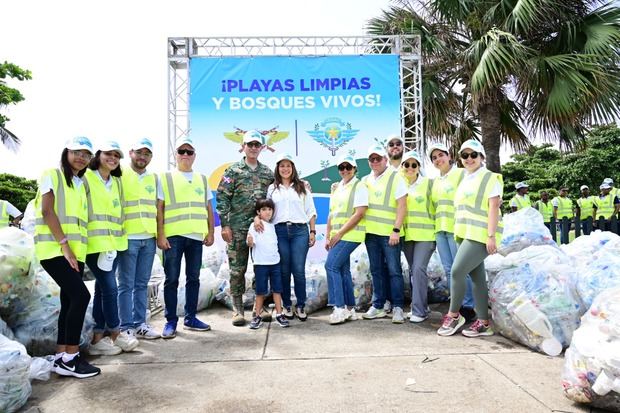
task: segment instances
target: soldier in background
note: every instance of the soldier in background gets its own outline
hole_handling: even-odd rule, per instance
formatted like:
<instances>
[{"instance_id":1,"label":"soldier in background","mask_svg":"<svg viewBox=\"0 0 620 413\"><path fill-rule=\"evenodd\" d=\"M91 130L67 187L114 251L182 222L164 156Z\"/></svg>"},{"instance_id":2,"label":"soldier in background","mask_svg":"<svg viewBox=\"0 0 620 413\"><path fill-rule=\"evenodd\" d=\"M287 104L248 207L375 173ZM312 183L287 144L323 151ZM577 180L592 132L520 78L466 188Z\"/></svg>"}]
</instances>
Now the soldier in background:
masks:
<instances>
[{"instance_id":1,"label":"soldier in background","mask_svg":"<svg viewBox=\"0 0 620 413\"><path fill-rule=\"evenodd\" d=\"M228 244L227 248L230 270L230 287L233 300L233 314L232 325L242 327L245 323L243 301L242 297L245 291L245 274L247 270L249 249L246 243L248 229L255 215L254 207L258 199L266 198L267 189L274 179L274 175L270 168L258 161L258 157L265 145L264 138L260 132L253 130L245 133L243 138L242 149L245 155L242 160L230 166L225 170L217 190L217 204L216 208L220 218L222 231L222 239Z\"/></svg>"}]
</instances>

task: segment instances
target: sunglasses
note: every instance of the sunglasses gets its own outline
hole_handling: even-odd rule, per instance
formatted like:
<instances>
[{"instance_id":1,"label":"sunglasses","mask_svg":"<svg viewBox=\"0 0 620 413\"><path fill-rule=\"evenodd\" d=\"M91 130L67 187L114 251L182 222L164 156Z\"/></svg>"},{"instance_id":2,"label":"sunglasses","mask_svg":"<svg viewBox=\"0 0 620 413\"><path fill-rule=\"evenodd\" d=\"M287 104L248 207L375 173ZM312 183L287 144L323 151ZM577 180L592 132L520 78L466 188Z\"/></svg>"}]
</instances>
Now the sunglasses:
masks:
<instances>
[{"instance_id":1,"label":"sunglasses","mask_svg":"<svg viewBox=\"0 0 620 413\"><path fill-rule=\"evenodd\" d=\"M401 165L406 169L410 168L415 169L417 169L419 165L415 162L409 163L410 162L405 162Z\"/></svg>"},{"instance_id":2,"label":"sunglasses","mask_svg":"<svg viewBox=\"0 0 620 413\"><path fill-rule=\"evenodd\" d=\"M394 146L398 147L402 146L402 142L398 141L396 142L389 142L388 145L390 147L396 147Z\"/></svg>"},{"instance_id":3,"label":"sunglasses","mask_svg":"<svg viewBox=\"0 0 620 413\"><path fill-rule=\"evenodd\" d=\"M247 146L251 148L259 148L263 145L261 143L256 141L254 141L246 143Z\"/></svg>"},{"instance_id":4,"label":"sunglasses","mask_svg":"<svg viewBox=\"0 0 620 413\"><path fill-rule=\"evenodd\" d=\"M348 170L346 171L351 171L353 168L353 166L349 164L340 164L342 165L338 165L338 170L341 171Z\"/></svg>"},{"instance_id":5,"label":"sunglasses","mask_svg":"<svg viewBox=\"0 0 620 413\"><path fill-rule=\"evenodd\" d=\"M89 161L93 158L93 155L89 153L83 152L79 150L69 150L70 153L75 157L83 159Z\"/></svg>"},{"instance_id":6,"label":"sunglasses","mask_svg":"<svg viewBox=\"0 0 620 413\"><path fill-rule=\"evenodd\" d=\"M182 149L178 149L177 152L180 155L185 155L192 156L196 153L195 152L194 150Z\"/></svg>"},{"instance_id":7,"label":"sunglasses","mask_svg":"<svg viewBox=\"0 0 620 413\"><path fill-rule=\"evenodd\" d=\"M476 152L467 153L464 152L460 154L460 157L465 160L466 160L471 157L473 159L474 159L478 158L479 154L480 153Z\"/></svg>"},{"instance_id":8,"label":"sunglasses","mask_svg":"<svg viewBox=\"0 0 620 413\"><path fill-rule=\"evenodd\" d=\"M368 160L371 163L377 163L382 161L383 157L378 157L379 156L375 157L369 157Z\"/></svg>"}]
</instances>

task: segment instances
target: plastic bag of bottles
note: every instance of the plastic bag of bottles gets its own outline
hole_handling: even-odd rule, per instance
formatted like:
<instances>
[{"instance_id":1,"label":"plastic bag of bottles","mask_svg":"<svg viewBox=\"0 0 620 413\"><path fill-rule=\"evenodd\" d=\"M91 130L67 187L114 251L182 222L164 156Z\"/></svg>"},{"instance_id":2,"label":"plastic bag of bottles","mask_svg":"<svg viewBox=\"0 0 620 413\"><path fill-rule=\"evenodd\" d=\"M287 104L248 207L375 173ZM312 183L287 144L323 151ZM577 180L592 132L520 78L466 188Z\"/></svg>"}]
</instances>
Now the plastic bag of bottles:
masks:
<instances>
[{"instance_id":1,"label":"plastic bag of bottles","mask_svg":"<svg viewBox=\"0 0 620 413\"><path fill-rule=\"evenodd\" d=\"M549 230L544 224L542 216L535 208L527 207L513 213L507 214L504 218L504 226L501 243L498 247L498 253L505 256L513 252L520 251L532 245L555 245Z\"/></svg>"},{"instance_id":2,"label":"plastic bag of bottles","mask_svg":"<svg viewBox=\"0 0 620 413\"><path fill-rule=\"evenodd\" d=\"M589 308L593 302L594 298L602 292L608 289L620 286L620 256L608 254L605 254L599 259L591 263L587 266L581 266L575 282L577 292L584 308Z\"/></svg>"},{"instance_id":3,"label":"plastic bag of bottles","mask_svg":"<svg viewBox=\"0 0 620 413\"><path fill-rule=\"evenodd\" d=\"M215 297L216 300L232 310L233 309L232 300L232 296L230 290L230 269L227 261L220 266L217 276L218 279L222 280ZM253 266L249 263L245 276L245 283L246 287L245 292L242 297L243 301L243 305L245 309L253 309L256 295L253 286L253 281L254 277Z\"/></svg>"},{"instance_id":4,"label":"plastic bag of bottles","mask_svg":"<svg viewBox=\"0 0 620 413\"><path fill-rule=\"evenodd\" d=\"M449 301L450 295L450 290L448 286L448 281L444 269L437 251L435 251L430 258L427 269L428 281L428 303L440 303Z\"/></svg>"},{"instance_id":5,"label":"plastic bag of bottles","mask_svg":"<svg viewBox=\"0 0 620 413\"><path fill-rule=\"evenodd\" d=\"M306 266L306 299L305 308L307 315L326 307L328 300L328 291L326 271L325 272L324 264L319 263L317 264L310 264ZM294 304L297 301L294 293L294 280L291 285L291 299Z\"/></svg>"},{"instance_id":6,"label":"plastic bag of bottles","mask_svg":"<svg viewBox=\"0 0 620 413\"><path fill-rule=\"evenodd\" d=\"M368 256L365 245L362 243L354 250L350 257L350 262L356 308L365 311L372 303L372 281Z\"/></svg>"},{"instance_id":7,"label":"plastic bag of bottles","mask_svg":"<svg viewBox=\"0 0 620 413\"><path fill-rule=\"evenodd\" d=\"M26 402L32 391L29 379L31 359L28 355L23 345L4 336L0 334L0 412L14 412L21 408Z\"/></svg>"},{"instance_id":8,"label":"plastic bag of bottles","mask_svg":"<svg viewBox=\"0 0 620 413\"><path fill-rule=\"evenodd\" d=\"M12 340L14 340L14 335L12 331L5 322L4 320L0 319L0 334Z\"/></svg>"},{"instance_id":9,"label":"plastic bag of bottles","mask_svg":"<svg viewBox=\"0 0 620 413\"><path fill-rule=\"evenodd\" d=\"M203 245L202 259L202 263L201 268L209 268L213 274L218 274L220 267L224 261L224 256L226 255L225 250L222 249L216 244L208 247Z\"/></svg>"},{"instance_id":10,"label":"plastic bag of bottles","mask_svg":"<svg viewBox=\"0 0 620 413\"><path fill-rule=\"evenodd\" d=\"M596 259L596 254L600 253L604 250L606 245L611 242L610 248L613 248L613 245L620 241L620 237L612 232L606 231L600 231L596 230L589 235L583 235L577 238L569 244L561 245L561 249L568 255L572 257L577 264L584 267L588 265Z\"/></svg>"},{"instance_id":11,"label":"plastic bag of bottles","mask_svg":"<svg viewBox=\"0 0 620 413\"><path fill-rule=\"evenodd\" d=\"M564 253L557 245L533 245L522 250L511 253L505 256L498 254L491 255L485 259L485 268L489 286L500 271L517 267L524 263L528 263L531 268L544 268L557 265L571 265L571 258Z\"/></svg>"},{"instance_id":12,"label":"plastic bag of bottles","mask_svg":"<svg viewBox=\"0 0 620 413\"><path fill-rule=\"evenodd\" d=\"M24 212L22 220L20 221L20 225L21 229L30 235L34 237L35 223L35 216L34 199L28 203L26 208Z\"/></svg>"},{"instance_id":13,"label":"plastic bag of bottles","mask_svg":"<svg viewBox=\"0 0 620 413\"><path fill-rule=\"evenodd\" d=\"M594 407L612 411L620 412L620 286L607 290L598 295L587 312L583 315L581 325L574 333L572 342L565 354L565 360L562 378L562 384L565 396L571 400L581 403L587 403Z\"/></svg>"},{"instance_id":14,"label":"plastic bag of bottles","mask_svg":"<svg viewBox=\"0 0 620 413\"><path fill-rule=\"evenodd\" d=\"M34 238L25 232L13 227L0 228L0 316L6 320L12 314L20 311L27 304L22 301L30 294L33 282L33 275L30 271L31 263L34 257Z\"/></svg>"},{"instance_id":15,"label":"plastic bag of bottles","mask_svg":"<svg viewBox=\"0 0 620 413\"><path fill-rule=\"evenodd\" d=\"M570 343L573 332L579 324L579 318L583 311L573 287L574 268L568 265L552 265L535 268L525 263L499 272L490 287L490 299L494 324L497 330L504 336L538 351L551 355L557 355Z\"/></svg>"},{"instance_id":16,"label":"plastic bag of bottles","mask_svg":"<svg viewBox=\"0 0 620 413\"><path fill-rule=\"evenodd\" d=\"M199 289L197 307L196 312L200 311L209 307L219 292L222 282L222 280L215 277L209 268L201 268L199 277L200 285ZM179 277L177 293L177 316L185 316L186 290L185 285L186 281L186 277L184 272L182 272ZM161 303L164 303L164 289L160 287L158 294L159 294L158 298Z\"/></svg>"}]
</instances>

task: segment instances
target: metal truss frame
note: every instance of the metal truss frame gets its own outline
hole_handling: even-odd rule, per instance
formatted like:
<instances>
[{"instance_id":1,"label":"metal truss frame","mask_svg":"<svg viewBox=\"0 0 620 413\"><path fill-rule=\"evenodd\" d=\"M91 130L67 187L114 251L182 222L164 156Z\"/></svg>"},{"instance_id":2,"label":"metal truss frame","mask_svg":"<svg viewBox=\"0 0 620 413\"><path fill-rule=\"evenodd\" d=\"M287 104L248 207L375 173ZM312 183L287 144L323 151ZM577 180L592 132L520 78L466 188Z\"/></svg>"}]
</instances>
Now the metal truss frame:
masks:
<instances>
[{"instance_id":1,"label":"metal truss frame","mask_svg":"<svg viewBox=\"0 0 620 413\"><path fill-rule=\"evenodd\" d=\"M401 102L400 112L401 132L407 147L423 153L425 149L423 131L421 56L420 37L416 35L387 35L381 36L269 37L210 37L206 38L188 37L172 37L168 39L168 168L175 165L174 147L177 140L187 136L190 130L189 106L190 84L190 62L191 58L214 57L290 56L366 55L371 54L399 54Z\"/></svg>"}]
</instances>

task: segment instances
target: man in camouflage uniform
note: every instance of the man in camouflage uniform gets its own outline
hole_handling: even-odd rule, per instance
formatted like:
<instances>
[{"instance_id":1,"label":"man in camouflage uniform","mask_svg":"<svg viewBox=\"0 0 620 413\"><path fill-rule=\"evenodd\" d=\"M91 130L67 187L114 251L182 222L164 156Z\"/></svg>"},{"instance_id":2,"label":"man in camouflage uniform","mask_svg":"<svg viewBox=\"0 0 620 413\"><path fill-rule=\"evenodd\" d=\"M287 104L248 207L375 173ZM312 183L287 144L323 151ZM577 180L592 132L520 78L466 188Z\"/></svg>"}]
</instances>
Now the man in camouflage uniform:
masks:
<instances>
[{"instance_id":1,"label":"man in camouflage uniform","mask_svg":"<svg viewBox=\"0 0 620 413\"><path fill-rule=\"evenodd\" d=\"M232 325L241 326L245 325L243 302L242 296L245 291L245 275L247 268L249 251L246 241L248 229L256 214L254 208L257 199L266 197L267 189L274 179L274 175L270 168L258 161L258 157L265 144L263 137L257 130L245 132L241 149L245 154L244 158L226 169L217 190L217 211L220 218L222 229L222 238L228 244L227 248L230 270L230 287L233 300L233 316Z\"/></svg>"}]
</instances>

